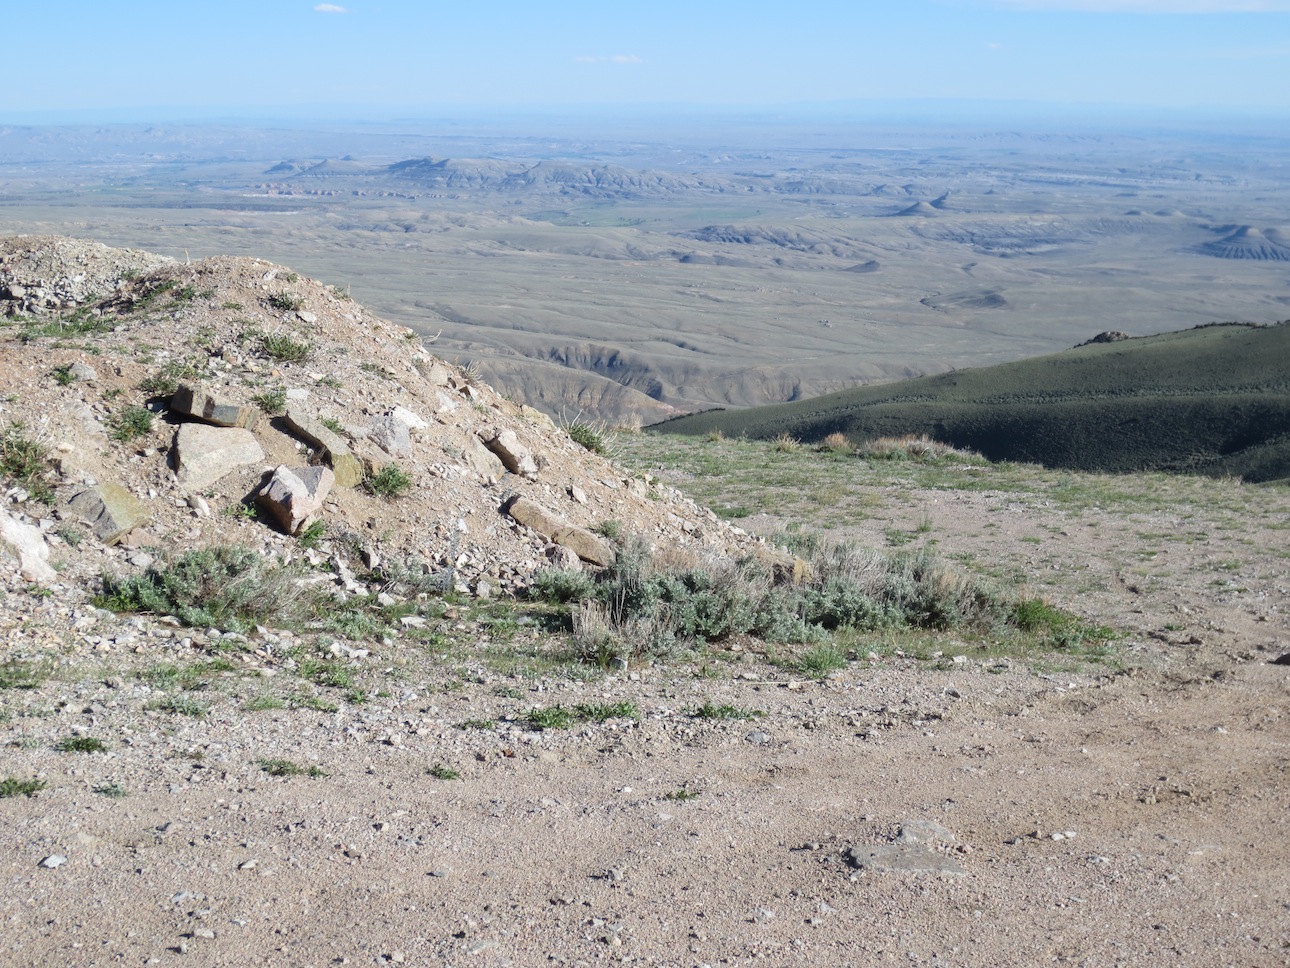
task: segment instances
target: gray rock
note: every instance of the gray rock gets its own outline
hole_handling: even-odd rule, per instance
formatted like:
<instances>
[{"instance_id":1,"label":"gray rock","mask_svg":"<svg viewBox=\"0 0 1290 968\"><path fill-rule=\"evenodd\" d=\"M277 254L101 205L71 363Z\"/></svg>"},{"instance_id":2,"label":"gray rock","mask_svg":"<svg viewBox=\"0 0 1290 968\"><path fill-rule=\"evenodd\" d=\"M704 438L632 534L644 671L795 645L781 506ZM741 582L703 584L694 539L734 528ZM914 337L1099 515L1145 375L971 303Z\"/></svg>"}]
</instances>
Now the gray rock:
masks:
<instances>
[{"instance_id":1,"label":"gray rock","mask_svg":"<svg viewBox=\"0 0 1290 968\"><path fill-rule=\"evenodd\" d=\"M497 456L509 472L534 480L538 473L538 466L531 453L519 440L516 434L510 429L495 429L490 436L483 438L485 446Z\"/></svg>"},{"instance_id":2,"label":"gray rock","mask_svg":"<svg viewBox=\"0 0 1290 968\"><path fill-rule=\"evenodd\" d=\"M577 554L569 548L554 543L547 546L543 551L552 568L564 570L581 570L583 566L581 560Z\"/></svg>"},{"instance_id":3,"label":"gray rock","mask_svg":"<svg viewBox=\"0 0 1290 968\"><path fill-rule=\"evenodd\" d=\"M217 396L199 385L181 384L171 399L170 408L174 411L191 416L217 426L253 429L260 416L260 410L253 406L241 405Z\"/></svg>"},{"instance_id":4,"label":"gray rock","mask_svg":"<svg viewBox=\"0 0 1290 968\"><path fill-rule=\"evenodd\" d=\"M264 460L264 453L255 437L249 430L238 427L222 427L195 424L182 424L175 436L175 453L176 473L180 484L190 490L202 490L241 467L257 464Z\"/></svg>"},{"instance_id":5,"label":"gray rock","mask_svg":"<svg viewBox=\"0 0 1290 968\"><path fill-rule=\"evenodd\" d=\"M407 408L400 406L395 406L391 413L392 416L407 426L410 432L415 433L428 429L429 424L417 414Z\"/></svg>"},{"instance_id":6,"label":"gray rock","mask_svg":"<svg viewBox=\"0 0 1290 968\"><path fill-rule=\"evenodd\" d=\"M68 502L68 510L87 524L101 543L109 545L117 544L126 534L150 520L150 514L134 496L122 486L109 482L94 486L75 495Z\"/></svg>"},{"instance_id":7,"label":"gray rock","mask_svg":"<svg viewBox=\"0 0 1290 968\"><path fill-rule=\"evenodd\" d=\"M937 843L950 844L958 843L954 834L942 825L933 821L923 820L906 820L902 822L897 842L903 844L914 844L931 846Z\"/></svg>"},{"instance_id":8,"label":"gray rock","mask_svg":"<svg viewBox=\"0 0 1290 968\"><path fill-rule=\"evenodd\" d=\"M490 483L494 483L500 480L505 474L505 468L500 459L491 451L475 435L469 435L464 450L464 460L468 467Z\"/></svg>"},{"instance_id":9,"label":"gray rock","mask_svg":"<svg viewBox=\"0 0 1290 968\"><path fill-rule=\"evenodd\" d=\"M879 872L934 872L962 876L966 871L952 858L921 845L898 843L894 844L871 846L853 846L848 851L847 856L852 865L861 870Z\"/></svg>"},{"instance_id":10,"label":"gray rock","mask_svg":"<svg viewBox=\"0 0 1290 968\"><path fill-rule=\"evenodd\" d=\"M754 731L749 733L745 736L745 740L755 745L769 745L772 741L772 737L767 732L761 731Z\"/></svg>"},{"instance_id":11,"label":"gray rock","mask_svg":"<svg viewBox=\"0 0 1290 968\"><path fill-rule=\"evenodd\" d=\"M43 858L40 862L40 866L51 869L58 868L67 862L67 857L60 855L54 854Z\"/></svg>"},{"instance_id":12,"label":"gray rock","mask_svg":"<svg viewBox=\"0 0 1290 968\"><path fill-rule=\"evenodd\" d=\"M31 582L53 582L57 577L57 573L48 563L49 548L40 530L32 525L25 524L4 511L0 511L0 550L7 551L18 560L20 572L24 579Z\"/></svg>"},{"instance_id":13,"label":"gray rock","mask_svg":"<svg viewBox=\"0 0 1290 968\"><path fill-rule=\"evenodd\" d=\"M77 361L70 366L69 372L76 380L84 382L94 382L98 380L98 375L95 369L89 365L81 361Z\"/></svg>"},{"instance_id":14,"label":"gray rock","mask_svg":"<svg viewBox=\"0 0 1290 968\"><path fill-rule=\"evenodd\" d=\"M270 479L256 495L256 502L270 514L288 534L296 534L320 514L323 504L335 481L335 474L329 467L311 466L295 468L279 465Z\"/></svg>"},{"instance_id":15,"label":"gray rock","mask_svg":"<svg viewBox=\"0 0 1290 968\"><path fill-rule=\"evenodd\" d=\"M375 419L369 428L368 437L392 457L397 458L406 457L410 451L410 427L394 414L387 414Z\"/></svg>"},{"instance_id":16,"label":"gray rock","mask_svg":"<svg viewBox=\"0 0 1290 968\"><path fill-rule=\"evenodd\" d=\"M615 555L611 545L602 538L585 529L573 525L529 499L517 496L507 502L503 510L515 520L542 535L550 541L573 551L580 559L605 568L614 561Z\"/></svg>"}]
</instances>

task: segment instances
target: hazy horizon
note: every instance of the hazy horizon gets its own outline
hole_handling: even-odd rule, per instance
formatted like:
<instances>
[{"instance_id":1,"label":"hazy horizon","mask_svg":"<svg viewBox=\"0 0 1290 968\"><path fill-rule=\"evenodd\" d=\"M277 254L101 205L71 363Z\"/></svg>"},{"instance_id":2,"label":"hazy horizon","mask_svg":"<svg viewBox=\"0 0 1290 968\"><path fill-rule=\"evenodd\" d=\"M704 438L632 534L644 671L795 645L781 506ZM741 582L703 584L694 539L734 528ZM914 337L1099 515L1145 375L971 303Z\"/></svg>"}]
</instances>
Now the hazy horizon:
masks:
<instances>
[{"instance_id":1,"label":"hazy horizon","mask_svg":"<svg viewBox=\"0 0 1290 968\"><path fill-rule=\"evenodd\" d=\"M23 40L5 53L10 76L24 80L0 90L0 123L91 123L202 120L387 120L503 113L667 110L675 112L795 110L807 105L862 106L921 103L998 104L1115 114L1125 109L1219 118L1231 112L1290 113L1290 87L1283 82L1290 57L1290 0L913 0L899 5L808 2L790 11L757 3L657 4L647 14L575 1L542 12L505 0L485 8L440 7L397 0L328 3L227 1L217 5L176 5L147 0L108 5L76 0L55 0L6 11L6 32Z\"/></svg>"}]
</instances>

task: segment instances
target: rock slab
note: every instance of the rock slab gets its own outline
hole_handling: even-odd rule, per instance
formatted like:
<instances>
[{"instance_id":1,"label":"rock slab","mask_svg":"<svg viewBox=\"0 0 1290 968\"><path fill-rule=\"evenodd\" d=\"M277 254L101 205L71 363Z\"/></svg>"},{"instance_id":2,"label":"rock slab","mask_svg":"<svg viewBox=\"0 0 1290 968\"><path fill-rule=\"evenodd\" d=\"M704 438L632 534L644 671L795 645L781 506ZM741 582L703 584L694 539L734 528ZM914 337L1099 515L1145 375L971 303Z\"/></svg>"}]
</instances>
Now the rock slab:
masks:
<instances>
[{"instance_id":1,"label":"rock slab","mask_svg":"<svg viewBox=\"0 0 1290 968\"><path fill-rule=\"evenodd\" d=\"M318 419L289 406L285 419L289 428L308 442L322 450L324 458L335 474L336 483L343 487L355 487L364 479L364 463L355 456L341 437L332 431Z\"/></svg>"},{"instance_id":2,"label":"rock slab","mask_svg":"<svg viewBox=\"0 0 1290 968\"><path fill-rule=\"evenodd\" d=\"M237 404L218 397L201 386L181 384L172 397L169 407L175 411L221 427L236 427L252 430L261 414L257 407Z\"/></svg>"},{"instance_id":3,"label":"rock slab","mask_svg":"<svg viewBox=\"0 0 1290 968\"><path fill-rule=\"evenodd\" d=\"M247 428L223 427L192 423L180 426L175 438L175 468L179 483L189 489L199 491L211 485L238 468L263 462L264 453L254 435Z\"/></svg>"},{"instance_id":4,"label":"rock slab","mask_svg":"<svg viewBox=\"0 0 1290 968\"><path fill-rule=\"evenodd\" d=\"M571 550L582 560L601 567L607 567L614 561L615 554L611 545L602 538L585 529L576 526L531 500L517 496L508 501L503 509L513 519L537 532L556 544Z\"/></svg>"},{"instance_id":5,"label":"rock slab","mask_svg":"<svg viewBox=\"0 0 1290 968\"><path fill-rule=\"evenodd\" d=\"M68 501L68 510L89 525L98 540L106 545L114 545L135 528L146 524L151 516L135 496L119 484L107 482L80 492Z\"/></svg>"},{"instance_id":6,"label":"rock slab","mask_svg":"<svg viewBox=\"0 0 1290 968\"><path fill-rule=\"evenodd\" d=\"M25 580L33 582L53 582L59 574L48 564L49 548L40 530L15 518L7 512L0 511L0 550L7 551L18 559L20 573Z\"/></svg>"}]
</instances>

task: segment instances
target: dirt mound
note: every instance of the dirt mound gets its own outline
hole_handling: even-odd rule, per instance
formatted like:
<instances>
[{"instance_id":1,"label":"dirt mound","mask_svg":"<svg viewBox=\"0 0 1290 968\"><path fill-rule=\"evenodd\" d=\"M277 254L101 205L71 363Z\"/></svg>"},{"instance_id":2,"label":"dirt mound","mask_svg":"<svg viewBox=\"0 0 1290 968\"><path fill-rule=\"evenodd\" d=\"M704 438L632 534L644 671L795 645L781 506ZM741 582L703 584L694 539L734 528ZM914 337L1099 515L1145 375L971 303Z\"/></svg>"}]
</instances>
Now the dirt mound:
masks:
<instances>
[{"instance_id":1,"label":"dirt mound","mask_svg":"<svg viewBox=\"0 0 1290 968\"><path fill-rule=\"evenodd\" d=\"M118 540L59 547L66 564L64 582L139 569L166 551L233 544L290 557L300 553L297 540L254 515L253 500L276 467L331 463L342 479L339 451L350 451L350 485L332 488L319 517L339 543L370 559L409 562L450 577L457 589L483 595L523 589L536 570L566 553L501 510L515 495L526 497L577 530L614 529L702 556L736 554L755 542L669 489L635 476L581 445L541 413L503 398L469 372L434 357L413 332L376 317L336 289L256 258L216 258L188 264L84 241L49 237L14 237L0 243L0 309L12 322L0 335L0 381L10 394L0 408L0 426L19 424L55 458L54 499L48 508L26 499L15 507L53 539L60 529L85 527L68 500L110 484L121 486L141 508L141 523ZM236 429L246 461L222 464L223 447L190 429L210 423L179 412L171 400L177 385L195 387L221 406L252 415ZM393 498L370 493L360 483L392 464L407 476L407 495Z\"/></svg>"},{"instance_id":2,"label":"dirt mound","mask_svg":"<svg viewBox=\"0 0 1290 968\"><path fill-rule=\"evenodd\" d=\"M1270 229L1265 232L1250 226L1244 226L1220 239L1200 245L1198 249L1201 253L1222 258L1230 259L1264 261L1290 261L1290 243L1276 230Z\"/></svg>"}]
</instances>

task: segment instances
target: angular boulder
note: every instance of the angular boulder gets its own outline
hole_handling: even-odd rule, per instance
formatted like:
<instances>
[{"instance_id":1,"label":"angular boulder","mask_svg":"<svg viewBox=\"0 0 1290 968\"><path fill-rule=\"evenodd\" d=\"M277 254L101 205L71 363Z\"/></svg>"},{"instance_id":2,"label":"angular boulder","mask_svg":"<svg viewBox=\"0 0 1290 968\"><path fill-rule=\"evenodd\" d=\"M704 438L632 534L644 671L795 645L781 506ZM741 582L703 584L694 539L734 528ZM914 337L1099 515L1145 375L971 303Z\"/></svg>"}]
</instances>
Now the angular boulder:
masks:
<instances>
[{"instance_id":1,"label":"angular boulder","mask_svg":"<svg viewBox=\"0 0 1290 968\"><path fill-rule=\"evenodd\" d=\"M323 466L290 467L279 465L268 482L256 495L256 503L270 514L288 534L296 534L318 516L325 500L336 479L333 470Z\"/></svg>"},{"instance_id":2,"label":"angular boulder","mask_svg":"<svg viewBox=\"0 0 1290 968\"><path fill-rule=\"evenodd\" d=\"M172 410L221 427L236 427L252 430L260 417L260 410L253 406L242 405L220 398L199 385L181 384L172 397L169 405Z\"/></svg>"},{"instance_id":3,"label":"angular boulder","mask_svg":"<svg viewBox=\"0 0 1290 968\"><path fill-rule=\"evenodd\" d=\"M375 418L368 431L368 438L393 458L406 457L410 451L410 427L394 413Z\"/></svg>"},{"instance_id":4,"label":"angular boulder","mask_svg":"<svg viewBox=\"0 0 1290 968\"><path fill-rule=\"evenodd\" d=\"M586 529L576 526L531 500L519 496L511 498L502 508L513 519L531 529L554 543L570 550L583 560L600 567L607 567L614 561L615 553L611 545L604 539Z\"/></svg>"},{"instance_id":5,"label":"angular boulder","mask_svg":"<svg viewBox=\"0 0 1290 968\"><path fill-rule=\"evenodd\" d=\"M80 492L72 497L67 504L69 512L89 526L98 540L107 545L116 544L133 529L147 523L151 516L138 499L121 485L107 482Z\"/></svg>"},{"instance_id":6,"label":"angular boulder","mask_svg":"<svg viewBox=\"0 0 1290 968\"><path fill-rule=\"evenodd\" d=\"M486 447L498 457L509 472L530 479L536 479L538 472L537 464L528 448L520 442L515 432L509 429L494 429L490 436L480 435Z\"/></svg>"},{"instance_id":7,"label":"angular boulder","mask_svg":"<svg viewBox=\"0 0 1290 968\"><path fill-rule=\"evenodd\" d=\"M264 461L264 453L254 435L248 429L233 427L220 427L193 423L182 425L175 435L175 468L179 483L191 491L200 491L241 467Z\"/></svg>"},{"instance_id":8,"label":"angular boulder","mask_svg":"<svg viewBox=\"0 0 1290 968\"><path fill-rule=\"evenodd\" d=\"M32 582L54 582L59 575L48 563L49 549L43 535L38 528L22 522L5 511L0 511L0 551L7 551L18 560L20 573L25 580Z\"/></svg>"},{"instance_id":9,"label":"angular boulder","mask_svg":"<svg viewBox=\"0 0 1290 968\"><path fill-rule=\"evenodd\" d=\"M356 487L364 478L365 470L363 462L354 455L344 440L316 418L296 408L288 407L285 419L289 428L312 445L322 450L324 459L334 472L337 484L344 487Z\"/></svg>"},{"instance_id":10,"label":"angular boulder","mask_svg":"<svg viewBox=\"0 0 1290 968\"><path fill-rule=\"evenodd\" d=\"M495 483L503 477L506 470L501 460L491 451L475 435L468 435L464 451L464 460L468 467L489 483Z\"/></svg>"}]
</instances>

